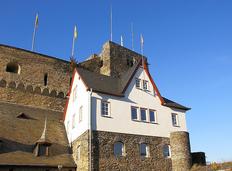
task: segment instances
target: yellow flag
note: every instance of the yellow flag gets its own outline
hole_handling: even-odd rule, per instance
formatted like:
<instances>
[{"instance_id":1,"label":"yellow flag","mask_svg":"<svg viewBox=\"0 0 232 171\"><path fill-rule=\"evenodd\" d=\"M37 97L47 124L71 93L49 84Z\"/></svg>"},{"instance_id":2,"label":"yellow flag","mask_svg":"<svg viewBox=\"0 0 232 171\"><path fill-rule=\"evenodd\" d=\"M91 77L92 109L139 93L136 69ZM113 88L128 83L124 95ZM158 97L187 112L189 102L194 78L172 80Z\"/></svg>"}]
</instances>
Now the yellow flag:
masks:
<instances>
[{"instance_id":1,"label":"yellow flag","mask_svg":"<svg viewBox=\"0 0 232 171\"><path fill-rule=\"evenodd\" d=\"M77 39L78 34L77 33L77 27L75 25L74 30L74 39Z\"/></svg>"},{"instance_id":2,"label":"yellow flag","mask_svg":"<svg viewBox=\"0 0 232 171\"><path fill-rule=\"evenodd\" d=\"M38 12L36 15L35 24L36 29L37 28L39 23L38 18Z\"/></svg>"}]
</instances>

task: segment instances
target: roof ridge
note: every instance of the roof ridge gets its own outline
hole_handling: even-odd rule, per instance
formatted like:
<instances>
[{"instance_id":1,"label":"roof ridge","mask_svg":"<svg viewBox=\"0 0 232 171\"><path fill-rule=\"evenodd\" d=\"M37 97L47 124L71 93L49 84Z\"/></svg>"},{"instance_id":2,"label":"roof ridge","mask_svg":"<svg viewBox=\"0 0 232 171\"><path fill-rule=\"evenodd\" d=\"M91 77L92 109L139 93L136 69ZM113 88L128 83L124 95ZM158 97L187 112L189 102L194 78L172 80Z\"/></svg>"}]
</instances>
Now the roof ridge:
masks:
<instances>
[{"instance_id":1,"label":"roof ridge","mask_svg":"<svg viewBox=\"0 0 232 171\"><path fill-rule=\"evenodd\" d=\"M10 45L0 44L0 47L3 47L10 48L23 51L37 55L44 56L42 57L50 58L62 61L68 63L69 63L69 61L56 57L44 54L37 52L31 51L26 49L13 46Z\"/></svg>"}]
</instances>

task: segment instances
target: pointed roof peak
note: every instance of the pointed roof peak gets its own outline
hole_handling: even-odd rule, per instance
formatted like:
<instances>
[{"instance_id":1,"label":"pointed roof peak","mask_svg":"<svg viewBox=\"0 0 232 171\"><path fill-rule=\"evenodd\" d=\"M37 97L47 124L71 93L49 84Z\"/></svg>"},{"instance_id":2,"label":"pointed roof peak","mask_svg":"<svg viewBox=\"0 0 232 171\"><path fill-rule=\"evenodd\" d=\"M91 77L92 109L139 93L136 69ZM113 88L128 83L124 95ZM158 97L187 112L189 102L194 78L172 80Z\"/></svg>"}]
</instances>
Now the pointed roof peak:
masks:
<instances>
[{"instance_id":1,"label":"pointed roof peak","mask_svg":"<svg viewBox=\"0 0 232 171\"><path fill-rule=\"evenodd\" d=\"M49 140L47 138L47 116L45 117L44 128L42 134L40 138L36 143L49 144L51 144Z\"/></svg>"}]
</instances>

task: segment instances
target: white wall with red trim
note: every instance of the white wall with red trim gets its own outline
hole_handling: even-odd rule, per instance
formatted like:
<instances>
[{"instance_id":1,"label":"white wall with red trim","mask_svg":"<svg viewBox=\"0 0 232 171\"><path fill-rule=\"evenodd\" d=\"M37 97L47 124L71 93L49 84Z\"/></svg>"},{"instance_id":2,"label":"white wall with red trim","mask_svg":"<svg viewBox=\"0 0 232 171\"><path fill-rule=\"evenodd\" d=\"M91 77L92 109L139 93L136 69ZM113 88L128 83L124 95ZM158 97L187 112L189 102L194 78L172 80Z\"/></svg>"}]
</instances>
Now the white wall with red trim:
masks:
<instances>
[{"instance_id":1,"label":"white wall with red trim","mask_svg":"<svg viewBox=\"0 0 232 171\"><path fill-rule=\"evenodd\" d=\"M87 88L79 75L75 69L74 73L72 83L69 94L70 95L68 101L67 99L67 104L65 114L64 122L69 142L72 142L87 130L89 129L89 102L89 93L87 90ZM80 112L80 108L82 105L82 120L83 121L79 122Z\"/></svg>"},{"instance_id":2,"label":"white wall with red trim","mask_svg":"<svg viewBox=\"0 0 232 171\"><path fill-rule=\"evenodd\" d=\"M112 96L100 93L92 93L92 128L96 130L103 131L115 132L131 134L135 134L152 136L169 137L170 132L177 131L187 131L185 113L185 111L181 110L175 110L165 106L161 105L161 101L154 89L150 80L146 72L145 72L141 66L137 71L130 83L125 93L125 97L120 97ZM147 122L133 121L131 118L131 106L141 107L143 108L155 110L157 111L157 124ZM141 89L135 88L135 78L149 81L149 91L145 91ZM110 104L110 117L105 117L101 115L101 100L108 101ZM178 126L173 126L171 116L172 112L178 114Z\"/></svg>"}]
</instances>

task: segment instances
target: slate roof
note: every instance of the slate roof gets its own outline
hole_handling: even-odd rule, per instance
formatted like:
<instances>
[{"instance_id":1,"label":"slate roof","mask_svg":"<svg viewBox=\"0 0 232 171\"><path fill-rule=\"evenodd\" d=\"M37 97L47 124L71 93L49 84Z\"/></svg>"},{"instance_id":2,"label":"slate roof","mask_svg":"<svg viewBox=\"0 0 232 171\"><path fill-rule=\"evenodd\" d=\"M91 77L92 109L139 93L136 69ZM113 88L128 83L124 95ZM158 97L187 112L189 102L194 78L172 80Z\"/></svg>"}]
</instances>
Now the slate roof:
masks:
<instances>
[{"instance_id":1,"label":"slate roof","mask_svg":"<svg viewBox=\"0 0 232 171\"><path fill-rule=\"evenodd\" d=\"M136 73L135 72L140 65L140 62L138 62L126 72L125 72L123 76L118 78L116 77L107 76L105 75L94 72L92 72L80 66L76 68L77 72L78 72L88 88L92 88L93 91L98 92L114 95L119 96L124 96L124 92L127 85L132 76Z\"/></svg>"},{"instance_id":2,"label":"slate roof","mask_svg":"<svg viewBox=\"0 0 232 171\"><path fill-rule=\"evenodd\" d=\"M63 122L61 120L63 113L56 111L42 109L26 106L15 104L0 102L0 140L2 141L0 147L0 165L20 165L37 166L56 167L59 165L63 165L63 167L70 167L75 168L76 166L73 160L72 156L69 152L69 148L65 130ZM50 140L51 144L49 148L49 157L41 156L36 157L33 151L37 140L41 137L44 127L44 123L46 114L47 116L47 128L46 137ZM23 112L24 117L16 117L22 115Z\"/></svg>"},{"instance_id":3,"label":"slate roof","mask_svg":"<svg viewBox=\"0 0 232 171\"><path fill-rule=\"evenodd\" d=\"M94 72L90 71L86 66L84 68L82 63L77 66L76 69L79 74L86 85L88 89L91 89L96 92L123 97L126 89L137 70L141 65L142 61L142 59L140 59L134 66L129 69L120 77L114 77L108 76ZM185 110L190 110L190 108L184 106L166 98L161 96L162 99L164 103L162 105L172 108L180 109ZM96 68L98 64L93 62L91 65L97 65L93 68ZM96 59L92 59L95 60L96 62Z\"/></svg>"}]
</instances>

